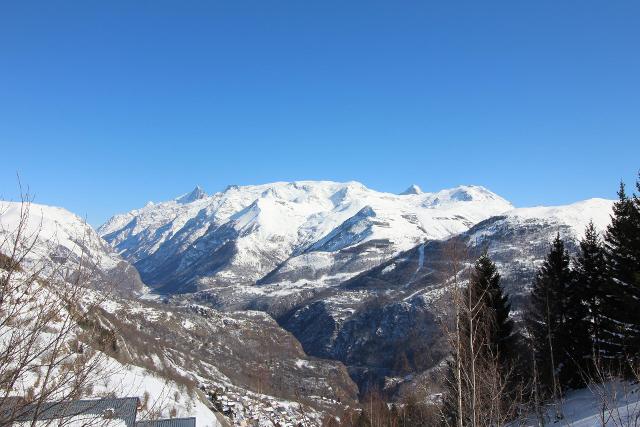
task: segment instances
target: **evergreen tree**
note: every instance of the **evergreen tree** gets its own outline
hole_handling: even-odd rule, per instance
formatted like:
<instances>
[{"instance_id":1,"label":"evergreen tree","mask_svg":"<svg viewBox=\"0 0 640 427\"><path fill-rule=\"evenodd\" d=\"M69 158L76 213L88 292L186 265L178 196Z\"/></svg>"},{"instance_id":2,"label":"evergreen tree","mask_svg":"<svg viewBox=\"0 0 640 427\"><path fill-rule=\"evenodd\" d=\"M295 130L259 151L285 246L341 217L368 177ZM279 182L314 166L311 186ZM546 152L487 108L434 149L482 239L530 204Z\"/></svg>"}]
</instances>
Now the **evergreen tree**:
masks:
<instances>
[{"instance_id":1,"label":"evergreen tree","mask_svg":"<svg viewBox=\"0 0 640 427\"><path fill-rule=\"evenodd\" d=\"M536 276L531 295L530 305L526 319L532 347L541 384L551 391L556 399L561 392L562 387L570 384L574 378L574 373L571 365L575 365L567 351L570 332L567 327L567 317L572 274L570 267L570 258L558 233L554 240L550 251Z\"/></svg>"},{"instance_id":2,"label":"evergreen tree","mask_svg":"<svg viewBox=\"0 0 640 427\"><path fill-rule=\"evenodd\" d=\"M513 364L516 353L517 337L514 331L514 322L509 316L511 308L508 297L503 291L500 285L500 276L495 265L485 252L476 262L470 285L470 291L467 295L472 299L468 303L469 308L477 303L479 315L486 326L486 352L494 357L498 357L501 364L508 365Z\"/></svg>"},{"instance_id":3,"label":"evergreen tree","mask_svg":"<svg viewBox=\"0 0 640 427\"><path fill-rule=\"evenodd\" d=\"M459 334L456 338L459 350L453 352L453 361L449 363L446 378L447 391L444 396L443 407L444 424L457 426L461 417L463 426L472 423L471 413L475 413L478 418L485 411L491 412L493 417L498 412L502 413L510 407L509 385L514 385L518 377L512 372L516 365L518 339L514 329L514 324L510 316L510 304L500 285L500 276L495 265L485 253L476 262L467 288L463 291L462 306L459 310ZM490 410L486 406L489 401L494 405L500 405L501 411ZM502 396L494 396L498 388ZM499 377L487 378L492 373ZM462 402L457 401L461 393ZM501 386L507 384L507 391Z\"/></svg>"},{"instance_id":4,"label":"evergreen tree","mask_svg":"<svg viewBox=\"0 0 640 427\"><path fill-rule=\"evenodd\" d=\"M607 282L607 272L603 245L594 224L590 222L580 243L580 253L575 262L575 283L573 291L573 304L580 310L572 316L576 321L576 327L573 334L575 347L573 351L576 357L587 361L591 358L591 362L586 362L584 367L589 369L594 357L599 357L602 334L601 330L603 322L603 303Z\"/></svg>"},{"instance_id":5,"label":"evergreen tree","mask_svg":"<svg viewBox=\"0 0 640 427\"><path fill-rule=\"evenodd\" d=\"M625 192L625 186L621 182L618 194L618 199L614 205L610 224L607 229L605 236L605 257L609 279L605 294L605 300L603 304L604 319L602 325L602 342L603 354L607 359L619 361L626 365L628 361L637 359L640 352L640 206L637 195L630 199Z\"/></svg>"}]
</instances>

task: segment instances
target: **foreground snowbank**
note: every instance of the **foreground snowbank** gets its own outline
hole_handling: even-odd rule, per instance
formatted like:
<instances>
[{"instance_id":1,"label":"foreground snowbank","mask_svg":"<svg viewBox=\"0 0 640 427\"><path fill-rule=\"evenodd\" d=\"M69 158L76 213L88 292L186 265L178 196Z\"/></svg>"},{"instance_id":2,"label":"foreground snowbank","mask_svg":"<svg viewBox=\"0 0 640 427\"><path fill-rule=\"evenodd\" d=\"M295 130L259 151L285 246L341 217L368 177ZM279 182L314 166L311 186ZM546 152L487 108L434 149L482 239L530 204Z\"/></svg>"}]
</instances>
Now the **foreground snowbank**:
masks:
<instances>
[{"instance_id":1,"label":"foreground snowbank","mask_svg":"<svg viewBox=\"0 0 640 427\"><path fill-rule=\"evenodd\" d=\"M607 427L640 426L640 385L636 383L617 381L604 384L591 385L587 388L569 392L560 403L547 406L544 412L544 425L580 427ZM523 425L530 426L540 426L537 416L531 416ZM558 420L555 413L561 413L563 417Z\"/></svg>"}]
</instances>

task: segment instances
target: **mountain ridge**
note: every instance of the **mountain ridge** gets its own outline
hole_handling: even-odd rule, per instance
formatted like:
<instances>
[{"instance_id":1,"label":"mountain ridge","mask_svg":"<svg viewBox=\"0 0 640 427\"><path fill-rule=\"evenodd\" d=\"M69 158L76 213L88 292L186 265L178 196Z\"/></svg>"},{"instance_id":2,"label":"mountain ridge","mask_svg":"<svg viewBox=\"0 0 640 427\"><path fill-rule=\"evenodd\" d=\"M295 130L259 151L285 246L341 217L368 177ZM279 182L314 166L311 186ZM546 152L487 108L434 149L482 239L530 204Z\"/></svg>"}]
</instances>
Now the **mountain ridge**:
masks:
<instances>
[{"instance_id":1,"label":"mountain ridge","mask_svg":"<svg viewBox=\"0 0 640 427\"><path fill-rule=\"evenodd\" d=\"M142 208L112 217L100 230L111 247L96 236L110 252L131 262L171 307L197 304L228 313L256 310L266 313L301 343L306 355L343 363L361 392L376 386L392 394L413 382L421 373L438 366L447 351L437 320L444 305L447 289L447 248L450 241L460 240L471 259L485 249L496 263L517 313L526 301L528 287L555 234L559 232L572 254L589 220L602 232L608 223L613 201L595 198L560 206L516 208L503 198L480 186L462 186L433 193L403 195L375 192L358 183L302 182L228 187L224 192L208 195L199 187L170 201L148 204ZM415 377L409 377L395 368L406 358Z\"/></svg>"},{"instance_id":2,"label":"mountain ridge","mask_svg":"<svg viewBox=\"0 0 640 427\"><path fill-rule=\"evenodd\" d=\"M386 242L385 258L426 240L439 239L461 232L483 219L514 208L508 201L481 186L461 186L432 193L413 194L409 196L375 191L358 182L298 181L246 186L229 186L225 191L192 199L188 193L190 203L181 198L153 204L113 217L98 229L100 235L115 247L117 251L136 265L147 282L153 286L177 289L179 281L189 280L191 289L238 283L256 282L293 257L322 249L334 253L370 242ZM212 264L210 255L215 253L220 262ZM336 239L322 244L332 233ZM152 272L162 270L162 278Z\"/></svg>"},{"instance_id":3,"label":"mountain ridge","mask_svg":"<svg viewBox=\"0 0 640 427\"><path fill-rule=\"evenodd\" d=\"M96 281L101 283L110 282L116 291L140 295L148 290L142 282L136 269L99 236L96 231L79 216L63 208L33 203L9 202L0 202L0 237L0 252L14 244L16 238L25 239L21 244L35 242L34 248L23 261L32 265L42 265L51 266L59 264L66 265L62 272L80 268L85 269L97 276ZM21 236L15 236L19 232Z\"/></svg>"}]
</instances>

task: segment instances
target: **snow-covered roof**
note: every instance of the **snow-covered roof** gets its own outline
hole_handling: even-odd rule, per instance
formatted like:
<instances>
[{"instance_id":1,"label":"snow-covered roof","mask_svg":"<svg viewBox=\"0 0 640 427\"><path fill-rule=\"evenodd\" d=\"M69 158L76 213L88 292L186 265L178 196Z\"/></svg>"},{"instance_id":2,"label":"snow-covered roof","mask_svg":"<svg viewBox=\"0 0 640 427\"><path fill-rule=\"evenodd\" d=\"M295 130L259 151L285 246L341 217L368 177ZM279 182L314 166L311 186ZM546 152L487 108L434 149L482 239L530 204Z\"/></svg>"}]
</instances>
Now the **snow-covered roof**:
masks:
<instances>
[{"instance_id":1,"label":"snow-covered roof","mask_svg":"<svg viewBox=\"0 0 640 427\"><path fill-rule=\"evenodd\" d=\"M33 420L40 421L60 419L72 419L77 423L81 419L85 420L85 424L89 420L100 418L107 420L118 420L124 422L125 427L134 427L139 403L139 399L135 397L119 398L91 399L57 402L34 403L21 408L9 407L5 405L1 418L11 418L19 423L33 421Z\"/></svg>"}]
</instances>

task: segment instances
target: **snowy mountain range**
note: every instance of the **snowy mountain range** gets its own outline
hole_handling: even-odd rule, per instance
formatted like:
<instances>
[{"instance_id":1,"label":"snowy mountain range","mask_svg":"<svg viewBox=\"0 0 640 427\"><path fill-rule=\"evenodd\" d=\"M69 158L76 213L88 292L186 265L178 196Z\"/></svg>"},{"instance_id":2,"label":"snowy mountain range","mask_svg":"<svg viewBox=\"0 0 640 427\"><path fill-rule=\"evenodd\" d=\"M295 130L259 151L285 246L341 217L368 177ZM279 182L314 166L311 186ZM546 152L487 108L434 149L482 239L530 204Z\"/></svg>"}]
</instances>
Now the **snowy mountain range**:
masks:
<instances>
[{"instance_id":1,"label":"snowy mountain range","mask_svg":"<svg viewBox=\"0 0 640 427\"><path fill-rule=\"evenodd\" d=\"M118 302L120 309L105 308L121 326L130 321L149 334L148 343L157 334L173 333L171 348L154 350L172 360L190 359L191 368L175 365L196 378L256 392L255 377L269 376L260 368L264 339L271 343L270 360L280 360L270 366L273 393L284 393L300 381L320 396L334 389L333 399L348 401L371 386L381 387L393 395L420 382L421 375L437 368L447 353L438 318L446 308L447 284L449 280L452 242L463 243L467 267L478 253L487 250L497 264L516 311L522 307L532 279L555 234L559 232L573 252L589 220L603 231L610 219L612 200L592 199L564 206L519 208L484 187L464 186L428 193L413 185L400 194L378 192L356 182L303 181L249 186L231 186L211 196L199 187L170 201L155 203L112 217L95 232L78 217L63 209L32 204L29 226L49 248L44 255L57 260L56 253L78 256L85 251L95 266L100 266L99 280L120 280L134 299ZM203 319L216 319L216 341L211 348L200 348L202 359L190 350L194 322L211 329L214 325ZM7 203L0 217L1 233L7 237L19 218L19 204ZM156 319L175 318L186 316L180 323L161 326ZM167 304L152 303L143 282ZM288 366L286 383L278 385L280 366ZM240 363L252 375L233 377ZM313 374L322 372L325 383L318 384ZM266 338L255 334L256 330L269 331ZM136 313L156 313L139 317ZM231 324L237 331L225 330ZM142 293L146 300L135 300Z\"/></svg>"},{"instance_id":2,"label":"snowy mountain range","mask_svg":"<svg viewBox=\"0 0 640 427\"><path fill-rule=\"evenodd\" d=\"M221 414L215 411L208 395L215 392L238 422L250 418L265 423L274 420L281 424L288 420L310 419L318 426L323 413L339 411L338 399L345 404L355 404L357 388L340 362L307 357L295 337L283 329L267 314L249 311L221 313L206 307L193 304L166 305L146 298L147 290L134 267L126 261L83 220L65 209L30 203L1 202L0 207L0 275L5 278L10 264L4 262L13 254L21 262L11 281L27 281L31 274L38 276L48 289L62 289L64 282L73 283L80 270L93 286L78 294L81 298L64 302L64 311L72 308L78 312L95 301L101 301L99 307L91 308L66 339L79 341L97 351L97 364L87 382L93 383L82 397L102 397L106 394L131 395L148 401L146 417L194 416L202 426L229 425ZM0 335L7 337L14 322L0 324ZM301 386L305 392L304 408L297 394ZM82 332L91 324L94 334ZM43 335L47 336L55 328L53 324ZM276 362L264 366L265 359Z\"/></svg>"},{"instance_id":3,"label":"snowy mountain range","mask_svg":"<svg viewBox=\"0 0 640 427\"><path fill-rule=\"evenodd\" d=\"M340 183L307 181L238 187L232 185L222 192L208 196L200 187L171 201L154 204L111 218L97 232L138 269L145 283L161 294L174 295L174 300L195 302L222 310L265 310L298 339L309 355L343 362L361 389L373 385L398 389L403 386L402 373L395 368L401 360L408 360L414 373L434 368L446 353L437 319L444 307L449 270L447 248L453 240L464 242L467 257L472 257L487 249L498 265L516 310L521 307L535 271L555 234L560 233L573 251L589 220L603 231L609 220L612 200L592 199L565 206L518 208L482 186L464 186L428 193L413 185L399 195L374 191L357 182Z\"/></svg>"},{"instance_id":4,"label":"snowy mountain range","mask_svg":"<svg viewBox=\"0 0 640 427\"><path fill-rule=\"evenodd\" d=\"M510 203L485 188L476 186L462 186L433 193L423 193L415 185L401 195L374 191L357 182L344 183L303 181L252 186L230 186L223 192L208 196L198 187L189 193L167 202L154 204L111 218L97 232L125 258L135 264L147 284L166 293L193 291L228 285L253 285L258 282L290 281L300 279L291 271L309 270L303 277L331 283L360 272L378 263L427 240L440 239L462 232L478 222L514 208ZM366 262L341 257L349 251L364 255Z\"/></svg>"},{"instance_id":5,"label":"snowy mountain range","mask_svg":"<svg viewBox=\"0 0 640 427\"><path fill-rule=\"evenodd\" d=\"M362 389L372 385L393 392L420 384L421 376L406 377L406 371L397 367L410 365L409 372L421 373L437 367L446 354L447 345L443 339L440 320L450 306L447 283L451 283L452 257L458 257L467 272L474 261L485 249L497 265L502 278L501 283L508 291L517 318L524 304L537 269L549 250L551 240L559 232L571 252L576 253L578 241L589 221L593 220L598 229L603 230L607 223L612 204L610 200L593 199L562 207L514 209L480 222L466 231L442 240L431 240L402 253L333 287L300 295L282 310L283 302L265 295L260 303L277 317L281 325L299 339L308 354L341 361L348 366L352 376ZM214 302L223 306L233 299L218 292ZM458 278L464 281L464 271Z\"/></svg>"}]
</instances>

